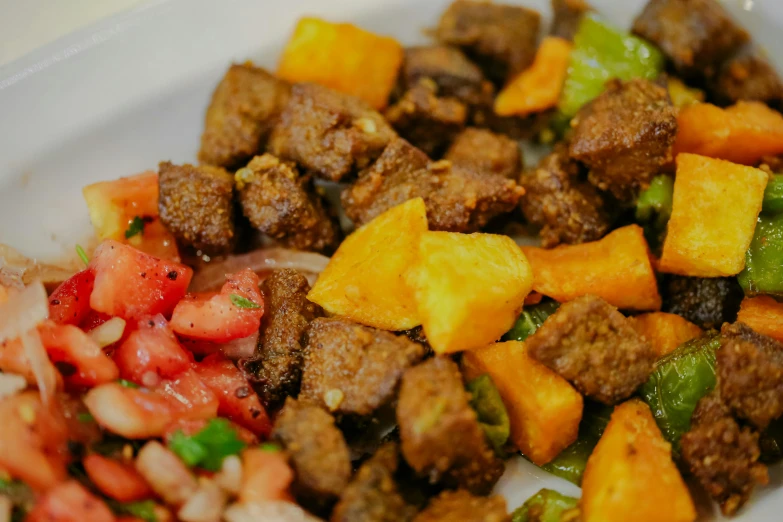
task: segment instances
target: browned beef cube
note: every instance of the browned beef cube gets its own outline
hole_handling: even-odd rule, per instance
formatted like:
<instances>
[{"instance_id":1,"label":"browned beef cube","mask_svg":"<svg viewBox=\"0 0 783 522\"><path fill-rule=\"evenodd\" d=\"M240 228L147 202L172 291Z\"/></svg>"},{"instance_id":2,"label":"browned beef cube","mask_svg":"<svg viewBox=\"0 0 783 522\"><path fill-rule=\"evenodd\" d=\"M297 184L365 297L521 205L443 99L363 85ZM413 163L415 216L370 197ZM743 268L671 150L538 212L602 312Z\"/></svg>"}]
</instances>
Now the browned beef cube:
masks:
<instances>
[{"instance_id":1,"label":"browned beef cube","mask_svg":"<svg viewBox=\"0 0 783 522\"><path fill-rule=\"evenodd\" d=\"M551 4L553 13L553 21L550 30L550 35L570 40L572 40L584 15L592 9L586 0L551 0Z\"/></svg>"},{"instance_id":2,"label":"browned beef cube","mask_svg":"<svg viewBox=\"0 0 783 522\"><path fill-rule=\"evenodd\" d=\"M294 165L283 162L269 154L256 157L245 167L237 171L236 175L239 200L243 213L256 229L290 247L300 250L324 251L333 249L339 241L339 230L335 221L328 215L321 198L315 191L310 176L300 176Z\"/></svg>"},{"instance_id":3,"label":"browned beef cube","mask_svg":"<svg viewBox=\"0 0 783 522\"><path fill-rule=\"evenodd\" d=\"M405 60L402 71L403 82L406 88L411 88L424 78L429 79L437 85L439 95L456 98L468 105L489 105L493 103L494 86L486 80L480 68L468 59L458 48L445 45L433 45L408 48L405 53Z\"/></svg>"},{"instance_id":4,"label":"browned beef cube","mask_svg":"<svg viewBox=\"0 0 783 522\"><path fill-rule=\"evenodd\" d=\"M191 247L211 255L231 252L236 244L237 235L233 197L233 177L222 168L210 166L175 165L170 162L162 162L159 166L159 213L161 221L174 236L180 244Z\"/></svg>"},{"instance_id":5,"label":"browned beef cube","mask_svg":"<svg viewBox=\"0 0 783 522\"><path fill-rule=\"evenodd\" d=\"M339 318L320 318L313 321L306 330L307 340L300 398L321 405L334 413L345 414L368 415L394 398L403 372L424 357L424 350L421 345L412 342L405 337L361 325Z\"/></svg>"},{"instance_id":6,"label":"browned beef cube","mask_svg":"<svg viewBox=\"0 0 783 522\"><path fill-rule=\"evenodd\" d=\"M599 297L588 295L563 304L526 342L530 356L539 361L571 382L583 394L607 404L614 404L630 396L649 377L656 355L650 344L637 334L630 322L615 308Z\"/></svg>"},{"instance_id":7,"label":"browned beef cube","mask_svg":"<svg viewBox=\"0 0 783 522\"><path fill-rule=\"evenodd\" d=\"M409 522L415 513L415 508L408 505L399 493L394 477L399 462L399 451L396 443L388 443L380 448L370 459L361 466L351 482L342 494L331 515L330 522Z\"/></svg>"},{"instance_id":8,"label":"browned beef cube","mask_svg":"<svg viewBox=\"0 0 783 522\"><path fill-rule=\"evenodd\" d=\"M474 107L470 114L469 120L469 124L476 127L489 129L493 132L505 135L516 140L530 140L535 138L539 133L548 128L553 112L549 111L533 114L527 117L511 116L500 116L495 113L492 105Z\"/></svg>"},{"instance_id":9,"label":"browned beef cube","mask_svg":"<svg viewBox=\"0 0 783 522\"><path fill-rule=\"evenodd\" d=\"M436 482L441 481L444 485L461 487L475 494L488 494L503 472L503 462L495 457L478 422L476 414L468 402L469 396L465 390L458 366L448 357L436 356L406 371L403 377L397 408L397 421L399 426L403 455L412 469Z\"/></svg>"},{"instance_id":10,"label":"browned beef cube","mask_svg":"<svg viewBox=\"0 0 783 522\"><path fill-rule=\"evenodd\" d=\"M445 491L431 501L425 510L420 513L414 518L414 522L507 522L511 519L507 512L506 503L502 496L477 497L463 490Z\"/></svg>"},{"instance_id":11,"label":"browned beef cube","mask_svg":"<svg viewBox=\"0 0 783 522\"><path fill-rule=\"evenodd\" d=\"M503 83L511 76L523 70L531 63L535 55L540 23L540 16L538 12L524 7L469 0L455 0L442 15L435 33L438 39L447 44L459 46L484 69L486 75L495 83Z\"/></svg>"},{"instance_id":12,"label":"browned beef cube","mask_svg":"<svg viewBox=\"0 0 783 522\"><path fill-rule=\"evenodd\" d=\"M479 173L453 166L447 161L426 164L426 156L403 140L399 139L391 143L377 162L360 176L359 180L342 193L342 203L347 216L358 225L364 224L385 211L412 198L422 197L426 205L430 229L460 232L472 232L482 228L494 217L511 211L516 205L523 191L515 182L495 174Z\"/></svg>"},{"instance_id":13,"label":"browned beef cube","mask_svg":"<svg viewBox=\"0 0 783 522\"><path fill-rule=\"evenodd\" d=\"M454 97L438 97L438 86L430 79L426 78L421 80L407 91L397 103L388 108L385 114L388 120L399 134L431 156L439 156L460 130L464 128L468 113L466 105Z\"/></svg>"},{"instance_id":14,"label":"browned beef cube","mask_svg":"<svg viewBox=\"0 0 783 522\"><path fill-rule=\"evenodd\" d=\"M201 140L199 158L201 162L231 169L241 166L265 147L267 139L289 97L290 87L287 83L274 77L265 70L248 63L240 65L234 64L229 69L214 92L206 114L205 127Z\"/></svg>"},{"instance_id":15,"label":"browned beef cube","mask_svg":"<svg viewBox=\"0 0 783 522\"><path fill-rule=\"evenodd\" d=\"M302 340L305 329L314 319L323 315L323 309L306 299L310 286L305 276L293 269L274 270L264 281L261 287L264 298L265 313L262 318L260 343L258 353L252 358L240 362L240 366L256 390L265 406L271 410L280 407L288 395L295 396L299 390L302 368L304 359Z\"/></svg>"},{"instance_id":16,"label":"browned beef cube","mask_svg":"<svg viewBox=\"0 0 783 522\"><path fill-rule=\"evenodd\" d=\"M620 200L627 201L633 200L641 189L646 188L653 176L672 163L672 147L677 129L676 111L672 105L666 89L647 80L638 79L627 82L613 81L608 83L606 91L581 109L571 124L574 128L569 155L590 167L589 180L600 189L609 191Z\"/></svg>"},{"instance_id":17,"label":"browned beef cube","mask_svg":"<svg viewBox=\"0 0 783 522\"><path fill-rule=\"evenodd\" d=\"M760 430L765 429L771 421L783 415L783 344L771 338L757 333L741 322L722 327L721 347L717 352L717 373L721 398L728 408L739 418L746 419Z\"/></svg>"},{"instance_id":18,"label":"browned beef cube","mask_svg":"<svg viewBox=\"0 0 783 522\"><path fill-rule=\"evenodd\" d=\"M520 179L520 183L526 191L519 203L527 221L542 228L540 232L543 246L549 248L562 243L575 244L598 240L608 231L611 225L611 219L604 196L591 184L579 179L580 169L579 164L568 157L568 149L566 145L558 145L553 152L541 160L537 168L523 174Z\"/></svg>"},{"instance_id":19,"label":"browned beef cube","mask_svg":"<svg viewBox=\"0 0 783 522\"><path fill-rule=\"evenodd\" d=\"M773 67L760 51L748 45L724 63L711 85L711 93L720 103L731 104L741 100L758 101L767 103L783 100L783 82Z\"/></svg>"},{"instance_id":20,"label":"browned beef cube","mask_svg":"<svg viewBox=\"0 0 783 522\"><path fill-rule=\"evenodd\" d=\"M734 514L748 499L755 485L762 485L768 482L767 467L758 462L760 454L758 434L747 427L741 428L722 403L719 394L714 392L700 400L692 417L690 431L681 437L681 450L683 461L708 493L720 504L722 512L728 516Z\"/></svg>"},{"instance_id":21,"label":"browned beef cube","mask_svg":"<svg viewBox=\"0 0 783 522\"><path fill-rule=\"evenodd\" d=\"M283 445L284 449L288 452L295 477L292 489L299 502L312 509L319 510L332 504L345 489L349 482L352 471L348 447L340 430L336 427L333 417L318 406L306 404L289 397L275 422L272 434L272 438Z\"/></svg>"},{"instance_id":22,"label":"browned beef cube","mask_svg":"<svg viewBox=\"0 0 783 522\"><path fill-rule=\"evenodd\" d=\"M338 181L365 167L377 157L395 134L384 118L366 103L358 98L315 84L304 83L293 85L291 96L269 140L268 151L283 159L296 161L301 167L311 170L321 178Z\"/></svg>"},{"instance_id":23,"label":"browned beef cube","mask_svg":"<svg viewBox=\"0 0 783 522\"><path fill-rule=\"evenodd\" d=\"M485 129L467 128L457 136L444 157L454 165L484 173L494 173L510 179L517 179L522 163L522 155L517 142L505 136L497 134Z\"/></svg>"},{"instance_id":24,"label":"browned beef cube","mask_svg":"<svg viewBox=\"0 0 783 522\"><path fill-rule=\"evenodd\" d=\"M742 289L735 278L703 278L668 275L661 286L661 291L663 303L662 311L677 314L705 329L718 328L725 322L732 322L736 319L740 304L744 295Z\"/></svg>"},{"instance_id":25,"label":"browned beef cube","mask_svg":"<svg viewBox=\"0 0 783 522\"><path fill-rule=\"evenodd\" d=\"M649 0L644 9L635 20L633 27L634 33L656 44L673 63L679 72L687 76L708 77L714 75L720 64L748 39L748 34L736 24L717 0Z\"/></svg>"}]
</instances>

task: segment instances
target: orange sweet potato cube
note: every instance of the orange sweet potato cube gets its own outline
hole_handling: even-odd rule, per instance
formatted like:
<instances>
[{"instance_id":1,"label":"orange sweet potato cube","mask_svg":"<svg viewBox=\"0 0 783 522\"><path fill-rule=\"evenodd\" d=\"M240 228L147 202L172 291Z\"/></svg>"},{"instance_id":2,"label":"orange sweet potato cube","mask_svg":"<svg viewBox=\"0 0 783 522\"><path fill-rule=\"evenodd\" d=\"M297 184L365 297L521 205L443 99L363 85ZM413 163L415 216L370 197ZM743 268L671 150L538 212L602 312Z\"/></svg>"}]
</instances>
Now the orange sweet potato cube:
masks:
<instances>
[{"instance_id":1,"label":"orange sweet potato cube","mask_svg":"<svg viewBox=\"0 0 783 522\"><path fill-rule=\"evenodd\" d=\"M389 95L396 81L398 70L401 65L404 54L402 46L393 38L377 35L347 23L334 23L312 17L305 17L300 19L282 55L277 73L280 78L292 82L314 82L348 94L354 95L364 100L377 110L387 106Z\"/></svg>"},{"instance_id":2,"label":"orange sweet potato cube","mask_svg":"<svg viewBox=\"0 0 783 522\"><path fill-rule=\"evenodd\" d=\"M746 324L759 333L776 339L783 342L783 304L768 296L758 296L756 297L747 297L743 299L737 319L738 321Z\"/></svg>"},{"instance_id":3,"label":"orange sweet potato cube","mask_svg":"<svg viewBox=\"0 0 783 522\"><path fill-rule=\"evenodd\" d=\"M680 316L675 314L660 312L652 312L629 318L635 330L650 342L658 357L666 355L685 342L701 335L702 329Z\"/></svg>"}]
</instances>

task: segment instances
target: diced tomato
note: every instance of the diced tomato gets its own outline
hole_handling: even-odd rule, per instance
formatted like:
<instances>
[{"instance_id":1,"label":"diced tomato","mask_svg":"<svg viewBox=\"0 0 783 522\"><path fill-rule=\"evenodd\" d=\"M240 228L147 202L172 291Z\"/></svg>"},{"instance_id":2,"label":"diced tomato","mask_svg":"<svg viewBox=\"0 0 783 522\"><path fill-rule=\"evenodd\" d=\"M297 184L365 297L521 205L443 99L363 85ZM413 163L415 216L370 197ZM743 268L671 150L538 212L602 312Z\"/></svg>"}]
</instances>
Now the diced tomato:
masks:
<instances>
[{"instance_id":1,"label":"diced tomato","mask_svg":"<svg viewBox=\"0 0 783 522\"><path fill-rule=\"evenodd\" d=\"M105 503L91 493L75 480L69 480L59 484L43 496L37 503L31 512L27 515L26 522L115 522L116 518Z\"/></svg>"},{"instance_id":2,"label":"diced tomato","mask_svg":"<svg viewBox=\"0 0 783 522\"><path fill-rule=\"evenodd\" d=\"M90 310L86 316L79 324L80 328L87 332L101 325L111 319L110 315Z\"/></svg>"},{"instance_id":3,"label":"diced tomato","mask_svg":"<svg viewBox=\"0 0 783 522\"><path fill-rule=\"evenodd\" d=\"M96 250L90 266L95 272L95 282L93 291L90 297L90 306L96 311L123 318L128 321L133 321L158 314L170 315L176 305L185 294L193 274L192 269L182 264L159 259L112 240L106 240Z\"/></svg>"},{"instance_id":4,"label":"diced tomato","mask_svg":"<svg viewBox=\"0 0 783 522\"><path fill-rule=\"evenodd\" d=\"M132 465L92 453L83 459L83 464L88 477L103 494L121 502L131 502L151 498L154 494L145 480Z\"/></svg>"},{"instance_id":5,"label":"diced tomato","mask_svg":"<svg viewBox=\"0 0 783 522\"><path fill-rule=\"evenodd\" d=\"M259 448L248 448L242 452L243 470L242 484L239 494L239 501L243 503L263 502L269 500L292 500L289 491L289 487L293 479L293 473L284 455L279 451L269 451Z\"/></svg>"},{"instance_id":6,"label":"diced tomato","mask_svg":"<svg viewBox=\"0 0 783 522\"><path fill-rule=\"evenodd\" d=\"M190 295L178 303L174 310L171 321L172 328L178 334L185 337L222 343L249 336L259 329L261 318L263 314L263 300L259 287L259 278L252 270L246 269L234 274L227 276L227 280L219 293ZM232 302L232 295L247 301L253 307L242 307Z\"/></svg>"},{"instance_id":7,"label":"diced tomato","mask_svg":"<svg viewBox=\"0 0 783 522\"><path fill-rule=\"evenodd\" d=\"M95 278L93 270L87 269L74 275L62 283L49 297L49 318L56 323L78 325L86 318L90 311L90 296L93 290Z\"/></svg>"},{"instance_id":8,"label":"diced tomato","mask_svg":"<svg viewBox=\"0 0 783 522\"><path fill-rule=\"evenodd\" d=\"M129 439L142 439L161 436L165 432L165 428L173 422L175 418L173 409L169 399L156 392L144 389L137 389L124 387L116 383L107 383L91 389L84 397L84 402L98 424L109 431Z\"/></svg>"},{"instance_id":9,"label":"diced tomato","mask_svg":"<svg viewBox=\"0 0 783 522\"><path fill-rule=\"evenodd\" d=\"M45 490L51 488L66 477L66 463L69 455L67 446L68 434L66 422L58 408L44 406L41 402L38 392L28 391L0 400L0 467L6 470L12 477L20 479L36 490Z\"/></svg>"},{"instance_id":10,"label":"diced tomato","mask_svg":"<svg viewBox=\"0 0 783 522\"><path fill-rule=\"evenodd\" d=\"M136 383L146 385L155 384L156 380L150 383L149 378L172 378L183 371L189 368L192 357L181 347L175 335L161 314L150 318L142 319L138 324L138 329L132 332L114 352L113 357L119 369L121 377Z\"/></svg>"},{"instance_id":11,"label":"diced tomato","mask_svg":"<svg viewBox=\"0 0 783 522\"><path fill-rule=\"evenodd\" d=\"M271 422L257 395L243 374L234 364L218 353L207 357L200 363L194 364L195 370L204 383L217 395L219 402L218 414L225 417L246 428L260 437L265 437L271 432Z\"/></svg>"},{"instance_id":12,"label":"diced tomato","mask_svg":"<svg viewBox=\"0 0 783 522\"><path fill-rule=\"evenodd\" d=\"M40 325L38 329L41 336L41 340L50 358L58 368L68 384L79 387L89 387L116 380L120 375L116 365L87 334L77 327L72 325L60 325L48 321Z\"/></svg>"},{"instance_id":13,"label":"diced tomato","mask_svg":"<svg viewBox=\"0 0 783 522\"><path fill-rule=\"evenodd\" d=\"M162 381L155 389L169 404L172 409L175 418L182 419L209 419L217 416L219 404L218 398L193 370L189 369L179 374L175 379Z\"/></svg>"},{"instance_id":14,"label":"diced tomato","mask_svg":"<svg viewBox=\"0 0 783 522\"><path fill-rule=\"evenodd\" d=\"M163 435L164 441L169 442L174 434L179 431L186 435L193 435L199 432L206 427L209 421L206 419L199 419L195 420L189 419L178 419L167 427ZM248 445L253 445L258 444L259 440L257 436L245 428L233 422L232 426L236 432L238 439Z\"/></svg>"}]
</instances>

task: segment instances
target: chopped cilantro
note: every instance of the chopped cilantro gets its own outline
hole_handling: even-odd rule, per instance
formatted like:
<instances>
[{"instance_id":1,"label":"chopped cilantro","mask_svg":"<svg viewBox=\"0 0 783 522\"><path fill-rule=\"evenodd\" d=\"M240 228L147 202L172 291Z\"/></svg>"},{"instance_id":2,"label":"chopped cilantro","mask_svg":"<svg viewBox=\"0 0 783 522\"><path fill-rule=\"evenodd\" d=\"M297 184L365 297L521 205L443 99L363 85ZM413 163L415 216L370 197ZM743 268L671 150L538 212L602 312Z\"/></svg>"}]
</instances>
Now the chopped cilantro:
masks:
<instances>
[{"instance_id":1,"label":"chopped cilantro","mask_svg":"<svg viewBox=\"0 0 783 522\"><path fill-rule=\"evenodd\" d=\"M228 456L239 453L247 445L237 438L237 434L230 422L221 418L214 418L199 432L191 436L187 436L180 431L176 432L169 443L169 448L181 458L188 466L196 466L211 471L217 471L221 468L223 459Z\"/></svg>"},{"instance_id":2,"label":"chopped cilantro","mask_svg":"<svg viewBox=\"0 0 783 522\"><path fill-rule=\"evenodd\" d=\"M145 223L145 221L140 217L136 215L130 223L128 228L125 232L125 238L128 239L134 236L139 234L143 234Z\"/></svg>"},{"instance_id":3,"label":"chopped cilantro","mask_svg":"<svg viewBox=\"0 0 783 522\"><path fill-rule=\"evenodd\" d=\"M180 457L183 462L191 467L203 461L207 455L207 449L204 445L197 441L192 437L185 435L181 430L174 433L169 442L169 448Z\"/></svg>"},{"instance_id":4,"label":"chopped cilantro","mask_svg":"<svg viewBox=\"0 0 783 522\"><path fill-rule=\"evenodd\" d=\"M232 303L236 306L240 308L247 309L257 309L262 307L260 305L244 297L233 293L229 296Z\"/></svg>"},{"instance_id":5,"label":"chopped cilantro","mask_svg":"<svg viewBox=\"0 0 783 522\"><path fill-rule=\"evenodd\" d=\"M139 385L131 381L129 381L125 379L120 379L116 382L122 386L128 388L139 388Z\"/></svg>"},{"instance_id":6,"label":"chopped cilantro","mask_svg":"<svg viewBox=\"0 0 783 522\"><path fill-rule=\"evenodd\" d=\"M281 450L280 446L278 444L271 442L267 442L260 444L260 449L263 451L272 452L276 452Z\"/></svg>"},{"instance_id":7,"label":"chopped cilantro","mask_svg":"<svg viewBox=\"0 0 783 522\"><path fill-rule=\"evenodd\" d=\"M77 414L77 419L79 422L86 423L94 422L95 420L92 414L91 414L87 412L85 412Z\"/></svg>"},{"instance_id":8,"label":"chopped cilantro","mask_svg":"<svg viewBox=\"0 0 783 522\"><path fill-rule=\"evenodd\" d=\"M158 522L158 518L156 512L156 503L150 500L131 502L120 502L112 500L108 500L108 505L116 514L139 518L147 522Z\"/></svg>"},{"instance_id":9,"label":"chopped cilantro","mask_svg":"<svg viewBox=\"0 0 783 522\"><path fill-rule=\"evenodd\" d=\"M89 265L90 261L89 257L87 255L82 246L77 244L75 248L77 253L77 254L80 258L85 264L85 265Z\"/></svg>"}]
</instances>

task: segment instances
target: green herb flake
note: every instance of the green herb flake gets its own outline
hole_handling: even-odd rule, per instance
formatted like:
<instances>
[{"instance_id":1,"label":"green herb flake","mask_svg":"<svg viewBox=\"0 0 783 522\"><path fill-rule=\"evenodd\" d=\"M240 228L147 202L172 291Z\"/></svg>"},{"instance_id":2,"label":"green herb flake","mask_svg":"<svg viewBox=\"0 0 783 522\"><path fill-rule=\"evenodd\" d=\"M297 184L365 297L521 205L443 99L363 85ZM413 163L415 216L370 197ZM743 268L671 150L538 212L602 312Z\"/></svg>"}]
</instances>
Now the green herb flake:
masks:
<instances>
[{"instance_id":1,"label":"green herb flake","mask_svg":"<svg viewBox=\"0 0 783 522\"><path fill-rule=\"evenodd\" d=\"M80 422L84 423L88 423L95 422L93 415L87 412L85 412L77 414L77 420Z\"/></svg>"},{"instance_id":2,"label":"green herb flake","mask_svg":"<svg viewBox=\"0 0 783 522\"><path fill-rule=\"evenodd\" d=\"M128 239L137 235L143 234L145 223L145 221L140 217L136 215L130 223L128 228L125 232L125 238Z\"/></svg>"},{"instance_id":3,"label":"green herb flake","mask_svg":"<svg viewBox=\"0 0 783 522\"><path fill-rule=\"evenodd\" d=\"M262 307L260 305L244 297L233 293L229 296L232 303L239 308L246 309L258 309Z\"/></svg>"},{"instance_id":4,"label":"green herb flake","mask_svg":"<svg viewBox=\"0 0 783 522\"><path fill-rule=\"evenodd\" d=\"M84 263L85 265L89 265L90 261L90 260L82 246L77 244L75 247L76 252L79 257Z\"/></svg>"},{"instance_id":5,"label":"green herb flake","mask_svg":"<svg viewBox=\"0 0 783 522\"><path fill-rule=\"evenodd\" d=\"M121 502L110 500L107 503L115 514L136 517L145 521L146 522L158 522L158 517L156 513L156 504L151 500L132 502Z\"/></svg>"},{"instance_id":6,"label":"green herb flake","mask_svg":"<svg viewBox=\"0 0 783 522\"><path fill-rule=\"evenodd\" d=\"M222 466L223 459L228 456L237 454L247 445L242 441L238 439L236 431L228 420L220 418L214 418L200 431L192 436L188 436L179 431L175 433L169 443L169 448L175 453L189 466L197 466L209 471L218 471Z\"/></svg>"},{"instance_id":7,"label":"green herb flake","mask_svg":"<svg viewBox=\"0 0 783 522\"><path fill-rule=\"evenodd\" d=\"M119 379L117 382L123 387L136 389L140 387L139 385L131 381L124 379Z\"/></svg>"},{"instance_id":8,"label":"green herb flake","mask_svg":"<svg viewBox=\"0 0 783 522\"><path fill-rule=\"evenodd\" d=\"M263 451L270 452L276 452L281 451L281 448L278 444L270 442L267 442L260 444L259 448Z\"/></svg>"}]
</instances>

